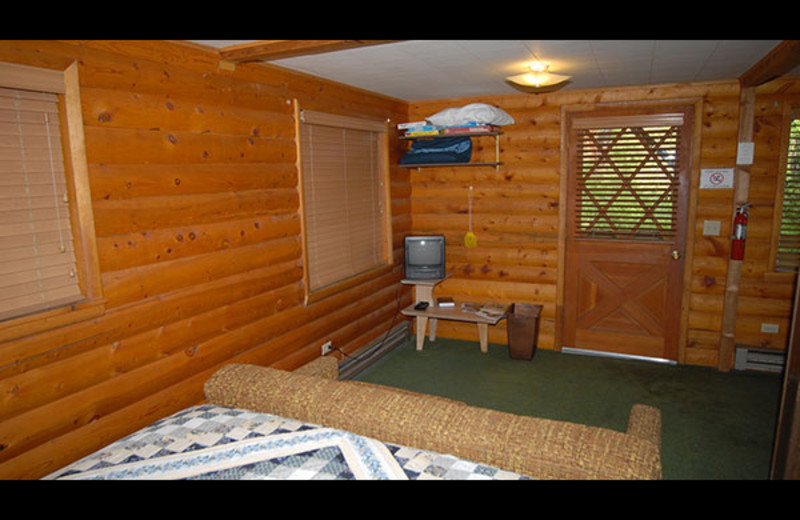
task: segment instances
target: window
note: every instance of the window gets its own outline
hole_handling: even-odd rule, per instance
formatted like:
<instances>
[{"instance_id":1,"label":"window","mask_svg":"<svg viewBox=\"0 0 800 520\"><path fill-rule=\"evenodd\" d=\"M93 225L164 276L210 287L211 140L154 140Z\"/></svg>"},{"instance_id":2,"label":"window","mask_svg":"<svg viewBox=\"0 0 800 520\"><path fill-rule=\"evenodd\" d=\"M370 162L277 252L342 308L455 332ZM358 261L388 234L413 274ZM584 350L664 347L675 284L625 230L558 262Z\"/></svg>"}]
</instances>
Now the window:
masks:
<instances>
[{"instance_id":1,"label":"window","mask_svg":"<svg viewBox=\"0 0 800 520\"><path fill-rule=\"evenodd\" d=\"M590 119L575 125L576 196L575 223L576 236L587 238L669 239L676 235L678 198L682 168L687 167L682 135L684 120L683 114L659 114L651 116L627 116Z\"/></svg>"},{"instance_id":2,"label":"window","mask_svg":"<svg viewBox=\"0 0 800 520\"><path fill-rule=\"evenodd\" d=\"M778 203L778 227L777 250L775 260L775 268L779 271L797 272L800 265L800 110L794 110L791 117L788 142L783 170L784 176L779 190Z\"/></svg>"},{"instance_id":3,"label":"window","mask_svg":"<svg viewBox=\"0 0 800 520\"><path fill-rule=\"evenodd\" d=\"M99 274L83 141L77 71L74 64L65 71L56 71L0 62L0 340L6 340L87 318L102 312Z\"/></svg>"},{"instance_id":4,"label":"window","mask_svg":"<svg viewBox=\"0 0 800 520\"><path fill-rule=\"evenodd\" d=\"M349 286L391 264L391 246L386 123L303 110L298 113L298 132L305 261L307 301L313 301Z\"/></svg>"},{"instance_id":5,"label":"window","mask_svg":"<svg viewBox=\"0 0 800 520\"><path fill-rule=\"evenodd\" d=\"M0 212L0 248L2 255L0 266L0 318L18 315L79 300L82 296L77 281L77 271L69 218L69 212L60 136L58 99L54 94L0 88Z\"/></svg>"}]
</instances>

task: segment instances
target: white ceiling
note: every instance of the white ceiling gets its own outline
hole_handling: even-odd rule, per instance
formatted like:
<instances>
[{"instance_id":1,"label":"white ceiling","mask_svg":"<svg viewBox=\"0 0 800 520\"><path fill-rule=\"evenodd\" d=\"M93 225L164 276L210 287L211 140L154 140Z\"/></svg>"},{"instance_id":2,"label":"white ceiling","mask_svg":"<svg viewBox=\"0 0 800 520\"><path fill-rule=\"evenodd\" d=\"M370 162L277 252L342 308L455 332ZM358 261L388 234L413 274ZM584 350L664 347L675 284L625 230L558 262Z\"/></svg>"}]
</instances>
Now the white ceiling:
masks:
<instances>
[{"instance_id":1,"label":"white ceiling","mask_svg":"<svg viewBox=\"0 0 800 520\"><path fill-rule=\"evenodd\" d=\"M736 79L779 44L782 40L411 40L272 61L277 65L407 101L506 94L519 92L505 82L505 77L526 72L526 64L537 59L550 64L550 72L572 76L572 81L561 90L568 90L711 80ZM191 40L195 43L218 48L249 42L251 40Z\"/></svg>"}]
</instances>

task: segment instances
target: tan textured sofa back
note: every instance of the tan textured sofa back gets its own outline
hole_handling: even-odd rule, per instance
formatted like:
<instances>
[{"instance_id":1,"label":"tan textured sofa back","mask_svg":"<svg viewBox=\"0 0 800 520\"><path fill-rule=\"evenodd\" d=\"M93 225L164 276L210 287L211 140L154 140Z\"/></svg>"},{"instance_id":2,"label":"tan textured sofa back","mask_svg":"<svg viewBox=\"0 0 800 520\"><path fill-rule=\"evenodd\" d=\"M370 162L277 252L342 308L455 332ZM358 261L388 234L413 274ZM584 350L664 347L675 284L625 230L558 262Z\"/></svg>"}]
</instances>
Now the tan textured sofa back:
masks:
<instances>
[{"instance_id":1,"label":"tan textured sofa back","mask_svg":"<svg viewBox=\"0 0 800 520\"><path fill-rule=\"evenodd\" d=\"M312 369L290 372L251 365L232 364L224 366L207 381L204 392L209 403L260 411L344 430L392 443L445 453L542 479L660 479L660 411L639 405L632 414L628 433L564 422L517 415L474 407L446 399L432 399L422 394L394 391L390 388L337 380L314 374Z\"/></svg>"}]
</instances>

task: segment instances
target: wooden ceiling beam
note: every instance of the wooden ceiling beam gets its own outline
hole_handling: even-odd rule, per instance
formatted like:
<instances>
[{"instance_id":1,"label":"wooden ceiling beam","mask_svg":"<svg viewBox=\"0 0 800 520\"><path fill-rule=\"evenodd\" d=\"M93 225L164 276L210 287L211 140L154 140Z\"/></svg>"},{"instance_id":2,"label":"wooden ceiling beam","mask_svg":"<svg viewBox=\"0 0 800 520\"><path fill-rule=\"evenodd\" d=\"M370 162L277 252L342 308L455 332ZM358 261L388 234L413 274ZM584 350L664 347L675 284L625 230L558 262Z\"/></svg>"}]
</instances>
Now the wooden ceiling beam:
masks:
<instances>
[{"instance_id":1,"label":"wooden ceiling beam","mask_svg":"<svg viewBox=\"0 0 800 520\"><path fill-rule=\"evenodd\" d=\"M749 87L756 87L789 72L800 65L800 40L784 40L762 59L739 77L740 86L744 88Z\"/></svg>"},{"instance_id":2,"label":"wooden ceiling beam","mask_svg":"<svg viewBox=\"0 0 800 520\"><path fill-rule=\"evenodd\" d=\"M399 40L264 40L255 42L230 46L220 50L220 55L223 60L234 62L240 62L262 60L267 61L299 56L316 54L358 47L394 42Z\"/></svg>"}]
</instances>

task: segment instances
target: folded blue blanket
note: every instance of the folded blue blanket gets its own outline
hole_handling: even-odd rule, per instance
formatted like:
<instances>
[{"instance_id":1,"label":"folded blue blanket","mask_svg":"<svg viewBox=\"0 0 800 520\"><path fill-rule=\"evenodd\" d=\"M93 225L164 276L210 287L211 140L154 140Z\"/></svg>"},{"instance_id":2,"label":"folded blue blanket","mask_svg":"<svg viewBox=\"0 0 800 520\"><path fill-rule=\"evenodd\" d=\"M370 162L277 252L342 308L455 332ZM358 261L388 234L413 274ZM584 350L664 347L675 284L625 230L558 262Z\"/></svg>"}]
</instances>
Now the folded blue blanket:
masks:
<instances>
[{"instance_id":1,"label":"folded blue blanket","mask_svg":"<svg viewBox=\"0 0 800 520\"><path fill-rule=\"evenodd\" d=\"M446 137L428 140L418 140L414 141L411 148L400 160L400 164L445 163L453 163L470 162L472 154L472 142L470 137L460 136L454 137Z\"/></svg>"}]
</instances>

